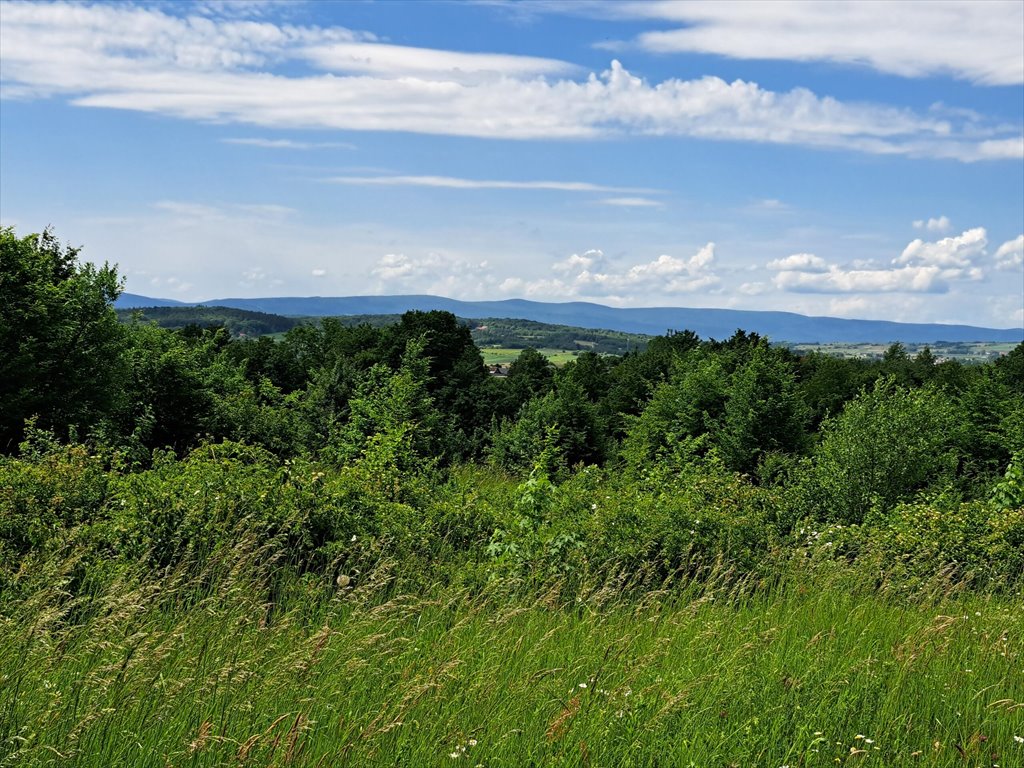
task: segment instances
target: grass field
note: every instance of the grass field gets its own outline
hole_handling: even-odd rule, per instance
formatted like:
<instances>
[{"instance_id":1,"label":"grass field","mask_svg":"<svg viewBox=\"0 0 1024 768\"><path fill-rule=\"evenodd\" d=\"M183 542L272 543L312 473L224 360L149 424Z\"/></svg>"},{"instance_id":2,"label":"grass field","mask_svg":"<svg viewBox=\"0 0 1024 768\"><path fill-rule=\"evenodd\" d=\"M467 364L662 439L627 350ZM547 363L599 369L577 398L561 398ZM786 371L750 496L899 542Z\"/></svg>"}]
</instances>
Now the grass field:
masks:
<instances>
[{"instance_id":1,"label":"grass field","mask_svg":"<svg viewBox=\"0 0 1024 768\"><path fill-rule=\"evenodd\" d=\"M496 364L507 365L516 360L521 353L522 349L504 348L485 348L480 350L486 364L492 366ZM549 348L541 348L537 350L558 367L578 357L579 350L565 350Z\"/></svg>"},{"instance_id":2,"label":"grass field","mask_svg":"<svg viewBox=\"0 0 1024 768\"><path fill-rule=\"evenodd\" d=\"M85 604L62 603L59 579L0 624L0 765L7 766L531 766L1024 766L1024 616L1019 599L973 595L908 601L864 590L835 574L791 577L781 586L749 591L712 580L627 604L600 589L572 597L552 591L534 601L448 589L429 596L386 596L386 587L365 586L334 592L313 584L271 604L256 595L241 577L230 575L200 604L185 605L174 578L141 586L125 581ZM90 617L76 625L67 620L72 613Z\"/></svg>"},{"instance_id":3,"label":"grass field","mask_svg":"<svg viewBox=\"0 0 1024 768\"><path fill-rule=\"evenodd\" d=\"M990 361L1013 350L1018 344L1014 342L971 342L953 343L942 342L930 344L908 344L904 346L909 355L915 355L927 346L937 358L956 360L960 362L977 362ZM799 353L819 352L837 357L852 358L870 358L881 359L889 345L880 344L831 342L818 344L802 343L792 345L792 349Z\"/></svg>"}]
</instances>

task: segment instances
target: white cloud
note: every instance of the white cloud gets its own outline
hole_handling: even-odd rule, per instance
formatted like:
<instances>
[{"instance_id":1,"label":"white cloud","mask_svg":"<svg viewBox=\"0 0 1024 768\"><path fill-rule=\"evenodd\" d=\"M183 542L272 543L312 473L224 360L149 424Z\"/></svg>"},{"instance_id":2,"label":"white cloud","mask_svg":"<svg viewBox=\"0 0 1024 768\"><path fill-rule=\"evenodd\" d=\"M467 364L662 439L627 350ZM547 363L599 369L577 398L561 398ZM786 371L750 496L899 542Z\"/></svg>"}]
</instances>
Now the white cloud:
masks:
<instances>
[{"instance_id":1,"label":"white cloud","mask_svg":"<svg viewBox=\"0 0 1024 768\"><path fill-rule=\"evenodd\" d=\"M766 265L768 269L780 271L785 270L798 270L808 272L819 272L827 270L827 265L824 259L813 254L807 253L797 253L784 258L778 259L771 261Z\"/></svg>"},{"instance_id":2,"label":"white cloud","mask_svg":"<svg viewBox=\"0 0 1024 768\"><path fill-rule=\"evenodd\" d=\"M684 0L680 2L630 2L619 5L619 12L687 25L678 29L645 32L637 40L642 47L655 52L700 52L745 59L816 60L868 66L883 72L908 77L947 75L985 85L1016 85L1024 82L1024 48L1021 44L1021 31L1024 26L1024 5L1017 0L921 2L917 0L890 1L882 7L870 0L779 2L721 2Z\"/></svg>"},{"instance_id":3,"label":"white cloud","mask_svg":"<svg viewBox=\"0 0 1024 768\"><path fill-rule=\"evenodd\" d=\"M941 271L936 267L905 267L897 269L848 270L832 265L824 272L781 271L773 279L773 283L782 290L813 293L940 292L947 290L947 286L941 279Z\"/></svg>"},{"instance_id":4,"label":"white cloud","mask_svg":"<svg viewBox=\"0 0 1024 768\"><path fill-rule=\"evenodd\" d=\"M181 221L223 221L229 218L270 219L280 219L296 213L294 208L276 204L242 204L218 205L186 201L165 200L151 204L154 209L171 214Z\"/></svg>"},{"instance_id":5,"label":"white cloud","mask_svg":"<svg viewBox=\"0 0 1024 768\"><path fill-rule=\"evenodd\" d=\"M604 264L604 256L602 251L594 249L585 252L581 255L577 254L573 254L563 260L552 265L552 270L557 273L566 274L572 274L589 271L597 264Z\"/></svg>"},{"instance_id":6,"label":"white cloud","mask_svg":"<svg viewBox=\"0 0 1024 768\"><path fill-rule=\"evenodd\" d=\"M623 268L612 265L600 250L590 250L581 255L575 254L551 266L558 277L549 279L527 280L520 278L507 278L499 284L504 293L517 293L533 298L595 298L618 303L648 303L653 295L670 301L675 297L717 287L721 281L713 269L715 244L710 241L689 258L678 258L664 253L652 261Z\"/></svg>"},{"instance_id":7,"label":"white cloud","mask_svg":"<svg viewBox=\"0 0 1024 768\"><path fill-rule=\"evenodd\" d=\"M936 303L937 297L933 295L927 296L902 296L899 302L894 302L890 295L877 295L845 296L829 299L825 308L816 311L832 316L851 318L867 318L891 320L899 322L925 322L926 309ZM948 317L937 314L929 320L933 322L948 321Z\"/></svg>"},{"instance_id":8,"label":"white cloud","mask_svg":"<svg viewBox=\"0 0 1024 768\"><path fill-rule=\"evenodd\" d=\"M790 210L791 208L788 204L780 200L772 198L767 198L756 201L747 207L748 209L759 212L785 212Z\"/></svg>"},{"instance_id":9,"label":"white cloud","mask_svg":"<svg viewBox=\"0 0 1024 768\"><path fill-rule=\"evenodd\" d=\"M656 192L657 190L608 186L576 181L543 181L483 180L441 176L410 176L395 175L391 176L339 176L326 179L330 183L358 186L400 186L431 187L472 190L489 189L520 190L549 190L571 192Z\"/></svg>"},{"instance_id":10,"label":"white cloud","mask_svg":"<svg viewBox=\"0 0 1024 768\"><path fill-rule=\"evenodd\" d=\"M356 73L392 78L404 77L473 83L504 77L526 77L572 73L577 68L566 62L552 59L504 54L470 53L374 43L333 42L306 48L301 55L323 70L333 72Z\"/></svg>"},{"instance_id":11,"label":"white cloud","mask_svg":"<svg viewBox=\"0 0 1024 768\"><path fill-rule=\"evenodd\" d=\"M800 88L779 93L739 79L730 83L713 76L648 84L614 61L607 71L581 79L562 76L559 62L528 57L421 50L374 44L369 34L337 27L306 27L195 16L182 18L131 5L5 2L0 41L4 96L11 98L65 97L78 106L135 110L195 120L245 124L283 130L312 129L391 131L507 139L589 138L620 135L667 135L719 140L789 144L871 153L954 158L965 161L1024 157L1024 140L1018 127L990 126L956 115L936 116L886 106L844 102ZM316 67L331 66L329 51L343 51L350 60L366 49L372 61L356 74L316 71ZM281 65L296 61L315 69L307 74L282 74Z\"/></svg>"},{"instance_id":12,"label":"white cloud","mask_svg":"<svg viewBox=\"0 0 1024 768\"><path fill-rule=\"evenodd\" d=\"M264 148L305 150L327 148L355 149L356 145L345 142L306 142L287 139L274 139L254 137L255 138L231 138L221 139L223 143Z\"/></svg>"},{"instance_id":13,"label":"white cloud","mask_svg":"<svg viewBox=\"0 0 1024 768\"><path fill-rule=\"evenodd\" d=\"M615 197L613 198L606 198L599 201L601 204L617 207L624 207L628 208L639 207L655 207L660 208L665 206L663 202L649 198L639 197Z\"/></svg>"},{"instance_id":14,"label":"white cloud","mask_svg":"<svg viewBox=\"0 0 1024 768\"><path fill-rule=\"evenodd\" d=\"M797 254L770 262L766 267L778 271L772 281L776 287L786 291L810 293L940 293L948 291L951 281L980 280L985 273L975 262L985 253L987 242L986 230L980 227L935 242L913 241L893 260L890 268L871 267L860 261L849 268L834 264L812 254Z\"/></svg>"},{"instance_id":15,"label":"white cloud","mask_svg":"<svg viewBox=\"0 0 1024 768\"><path fill-rule=\"evenodd\" d=\"M748 282L740 285L738 291L745 296L757 296L768 292L771 288L767 284L760 282Z\"/></svg>"},{"instance_id":16,"label":"white cloud","mask_svg":"<svg viewBox=\"0 0 1024 768\"><path fill-rule=\"evenodd\" d=\"M1024 263L1024 233L1013 240L1008 241L999 246L994 256L996 263L996 268L1000 270L1014 270L1020 268Z\"/></svg>"},{"instance_id":17,"label":"white cloud","mask_svg":"<svg viewBox=\"0 0 1024 768\"><path fill-rule=\"evenodd\" d=\"M320 268L313 268L310 274L314 277L321 278L327 276L327 270Z\"/></svg>"},{"instance_id":18,"label":"white cloud","mask_svg":"<svg viewBox=\"0 0 1024 768\"><path fill-rule=\"evenodd\" d=\"M966 231L957 236L944 238L934 243L925 242L917 238L907 246L899 257L893 260L894 264L904 265L911 264L949 268L961 268L970 266L974 258L983 252L988 241L985 228L978 227Z\"/></svg>"},{"instance_id":19,"label":"white cloud","mask_svg":"<svg viewBox=\"0 0 1024 768\"><path fill-rule=\"evenodd\" d=\"M924 229L931 232L944 232L949 230L951 226L951 221L943 215L937 218L930 218L926 220L915 220L912 226L916 229Z\"/></svg>"},{"instance_id":20,"label":"white cloud","mask_svg":"<svg viewBox=\"0 0 1024 768\"><path fill-rule=\"evenodd\" d=\"M378 280L373 289L379 293L403 292L410 293L424 293L448 296L485 296L496 287L496 281L491 273L485 260L469 260L453 254L431 251L421 255L407 255L403 253L392 253L382 256L370 274Z\"/></svg>"},{"instance_id":21,"label":"white cloud","mask_svg":"<svg viewBox=\"0 0 1024 768\"><path fill-rule=\"evenodd\" d=\"M148 282L151 287L157 291L179 294L185 294L193 288L193 284L182 279L174 275L164 276L165 277L155 276L151 277Z\"/></svg>"}]
</instances>

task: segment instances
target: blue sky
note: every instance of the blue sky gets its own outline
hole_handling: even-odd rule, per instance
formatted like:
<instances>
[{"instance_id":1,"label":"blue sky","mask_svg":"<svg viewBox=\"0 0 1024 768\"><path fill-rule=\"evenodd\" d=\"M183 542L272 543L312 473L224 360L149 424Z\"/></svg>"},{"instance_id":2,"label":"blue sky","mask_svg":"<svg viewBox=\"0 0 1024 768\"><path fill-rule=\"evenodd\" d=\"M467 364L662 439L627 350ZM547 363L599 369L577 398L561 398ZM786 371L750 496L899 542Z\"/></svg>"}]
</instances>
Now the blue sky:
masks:
<instances>
[{"instance_id":1,"label":"blue sky","mask_svg":"<svg viewBox=\"0 0 1024 768\"><path fill-rule=\"evenodd\" d=\"M117 262L131 292L185 300L248 296L431 293L466 299L590 300L617 306L693 306L780 309L820 315L1013 326L1024 324L1024 10L1022 2L588 2L238 2L0 3L0 223L27 234L51 224L59 237L83 247L83 259Z\"/></svg>"}]
</instances>

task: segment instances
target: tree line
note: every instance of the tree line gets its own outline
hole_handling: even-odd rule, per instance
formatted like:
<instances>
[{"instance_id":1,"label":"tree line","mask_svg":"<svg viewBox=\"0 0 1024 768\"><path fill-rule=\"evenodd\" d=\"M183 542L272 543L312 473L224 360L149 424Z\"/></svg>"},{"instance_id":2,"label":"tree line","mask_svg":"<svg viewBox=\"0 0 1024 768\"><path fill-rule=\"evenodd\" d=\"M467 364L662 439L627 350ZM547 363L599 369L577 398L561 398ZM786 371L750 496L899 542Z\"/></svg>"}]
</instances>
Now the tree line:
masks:
<instances>
[{"instance_id":1,"label":"tree line","mask_svg":"<svg viewBox=\"0 0 1024 768\"><path fill-rule=\"evenodd\" d=\"M970 365L936 360L927 349L912 357L897 343L875 361L792 353L742 329L726 340L703 340L685 329L652 339L645 349L616 357L586 352L558 369L536 350L525 348L503 377L490 375L468 327L446 312L407 312L392 326L347 326L336 320L294 327L281 338L233 338L223 329L164 329L150 322L119 323L111 305L122 286L115 267L86 264L49 232L20 238L9 228L0 234L0 472L3 477L0 572L84 522L107 550L168 565L211 535L213 543L237 534L241 511L257 516L260 530L285 537L299 570L323 566L369 540L374 546L453 551L454 542L495 568L621 568L628 563L666 573L694 561L695 549L750 564L807 526L888 526L886 538L861 533L845 545L856 553L869 541L920 553L944 540L954 561L965 547L978 547L977 562L1017 568L1002 553L1024 547L1024 344L993 363ZM240 483L236 510L225 517L202 489ZM303 482L333 488L331 501L310 507ZM208 474L183 502L175 488L190 486ZM273 508L249 504L268 497L280 498ZM223 475L226 460L246 479ZM492 489L504 502L485 501L483 487Z\"/></svg>"}]
</instances>

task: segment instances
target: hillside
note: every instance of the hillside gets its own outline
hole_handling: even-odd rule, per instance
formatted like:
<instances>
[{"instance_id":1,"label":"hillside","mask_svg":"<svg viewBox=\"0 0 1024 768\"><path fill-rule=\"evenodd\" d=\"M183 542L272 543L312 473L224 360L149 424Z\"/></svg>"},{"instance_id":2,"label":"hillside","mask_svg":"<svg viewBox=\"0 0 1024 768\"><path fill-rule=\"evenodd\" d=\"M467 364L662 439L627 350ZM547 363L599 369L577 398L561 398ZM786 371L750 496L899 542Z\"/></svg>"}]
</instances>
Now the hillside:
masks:
<instances>
[{"instance_id":1,"label":"hillside","mask_svg":"<svg viewBox=\"0 0 1024 768\"><path fill-rule=\"evenodd\" d=\"M137 315L142 322L152 321L162 328L175 329L195 325L206 328L213 327L223 327L234 336L258 336L285 332L303 322L299 319L255 311L225 307L205 306L152 306L132 309L122 308L117 309L118 318L123 322L132 322Z\"/></svg>"},{"instance_id":2,"label":"hillside","mask_svg":"<svg viewBox=\"0 0 1024 768\"><path fill-rule=\"evenodd\" d=\"M460 317L485 318L509 318L594 329L600 328L635 334L660 335L669 330L691 330L703 338L725 339L739 328L758 333L780 342L933 343L939 341L961 342L966 341L1017 342L1024 340L1024 328L998 329L961 325L910 323L806 316L795 313L720 309L655 307L649 308L616 308L586 302L546 303L519 299L470 302L429 295L401 296L307 297L224 298L202 303L289 316L391 315L411 310L446 310ZM166 301L125 293L118 299L117 308L149 306Z\"/></svg>"}]
</instances>

